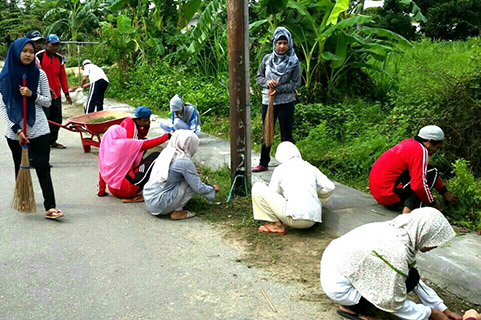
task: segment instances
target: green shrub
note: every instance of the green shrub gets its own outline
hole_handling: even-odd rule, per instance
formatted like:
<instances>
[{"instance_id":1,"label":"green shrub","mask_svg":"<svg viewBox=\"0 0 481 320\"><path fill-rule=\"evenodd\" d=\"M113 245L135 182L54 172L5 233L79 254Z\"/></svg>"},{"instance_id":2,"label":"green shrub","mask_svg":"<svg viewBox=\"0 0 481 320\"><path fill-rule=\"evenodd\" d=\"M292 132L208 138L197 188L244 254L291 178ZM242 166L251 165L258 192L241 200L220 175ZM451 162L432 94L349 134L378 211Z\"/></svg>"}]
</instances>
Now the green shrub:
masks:
<instances>
[{"instance_id":1,"label":"green shrub","mask_svg":"<svg viewBox=\"0 0 481 320\"><path fill-rule=\"evenodd\" d=\"M481 180L475 178L469 168L469 162L465 160L461 159L455 161L453 171L454 177L448 180L446 184L449 190L458 197L457 205L449 209L450 216L454 219L456 224L460 224L470 228L481 229Z\"/></svg>"}]
</instances>

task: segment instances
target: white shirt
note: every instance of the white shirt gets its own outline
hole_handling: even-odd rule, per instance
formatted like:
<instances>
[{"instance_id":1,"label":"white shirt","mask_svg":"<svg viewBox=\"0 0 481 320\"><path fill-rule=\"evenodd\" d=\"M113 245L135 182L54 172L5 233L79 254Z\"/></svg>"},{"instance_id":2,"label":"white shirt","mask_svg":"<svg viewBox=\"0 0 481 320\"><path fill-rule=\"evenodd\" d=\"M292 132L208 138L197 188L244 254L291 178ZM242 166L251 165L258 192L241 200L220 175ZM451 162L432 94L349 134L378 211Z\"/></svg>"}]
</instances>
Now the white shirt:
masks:
<instances>
[{"instance_id":1,"label":"white shirt","mask_svg":"<svg viewBox=\"0 0 481 320\"><path fill-rule=\"evenodd\" d=\"M99 67L98 66L91 63L87 63L89 64L84 65L83 76L89 76L90 82L91 83L93 83L101 79L105 80L105 81L109 82L109 81L103 70Z\"/></svg>"},{"instance_id":2,"label":"white shirt","mask_svg":"<svg viewBox=\"0 0 481 320\"><path fill-rule=\"evenodd\" d=\"M290 216L294 219L302 219L319 222L322 222L322 206L318 196L318 192L323 193L332 192L335 188L334 183L327 178L320 170L307 162L299 158L295 158L280 164L274 171L269 186L272 190L284 196L287 200L286 215Z\"/></svg>"}]
</instances>

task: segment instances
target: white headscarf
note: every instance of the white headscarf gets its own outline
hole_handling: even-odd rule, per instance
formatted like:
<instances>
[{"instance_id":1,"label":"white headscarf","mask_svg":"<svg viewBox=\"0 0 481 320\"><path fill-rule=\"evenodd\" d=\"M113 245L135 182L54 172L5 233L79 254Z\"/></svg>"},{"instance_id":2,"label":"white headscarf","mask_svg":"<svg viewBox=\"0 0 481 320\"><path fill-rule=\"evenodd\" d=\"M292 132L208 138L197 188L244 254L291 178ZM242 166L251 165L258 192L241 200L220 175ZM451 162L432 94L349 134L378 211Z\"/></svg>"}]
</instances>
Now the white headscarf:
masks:
<instances>
[{"instance_id":1,"label":"white headscarf","mask_svg":"<svg viewBox=\"0 0 481 320\"><path fill-rule=\"evenodd\" d=\"M418 250L429 247L435 247L443 244L454 238L455 233L447 220L437 209L428 207L414 210L409 214L403 214L390 221L384 222L367 224L357 228L332 242L329 246L333 246L338 255L337 264L338 271L350 281L363 297L380 309L389 312L395 312L401 308L406 298L407 293L405 284L406 278L395 270L380 258L377 254L381 256L400 272L406 275L409 273L409 264L413 263Z\"/></svg>"},{"instance_id":2,"label":"white headscarf","mask_svg":"<svg viewBox=\"0 0 481 320\"><path fill-rule=\"evenodd\" d=\"M151 176L149 180L159 183L163 183L168 179L168 175L171 162L185 157L192 158L198 149L200 141L197 135L192 130L177 130L172 135L167 147L164 149L156 160L152 170Z\"/></svg>"},{"instance_id":3,"label":"white headscarf","mask_svg":"<svg viewBox=\"0 0 481 320\"><path fill-rule=\"evenodd\" d=\"M278 145L275 156L276 160L280 162L281 164L287 162L288 160L295 159L302 159L301 155L298 149L293 143L288 141L284 141Z\"/></svg>"}]
</instances>

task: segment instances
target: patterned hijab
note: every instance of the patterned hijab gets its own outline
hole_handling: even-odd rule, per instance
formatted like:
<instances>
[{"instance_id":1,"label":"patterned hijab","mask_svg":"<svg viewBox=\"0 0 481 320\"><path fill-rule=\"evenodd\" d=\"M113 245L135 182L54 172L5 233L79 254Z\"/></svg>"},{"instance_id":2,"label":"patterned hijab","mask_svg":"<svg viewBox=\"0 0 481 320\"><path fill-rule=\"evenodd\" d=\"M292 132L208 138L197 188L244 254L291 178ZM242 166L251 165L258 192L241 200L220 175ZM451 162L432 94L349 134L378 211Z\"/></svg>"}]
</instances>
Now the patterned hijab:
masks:
<instances>
[{"instance_id":1,"label":"patterned hijab","mask_svg":"<svg viewBox=\"0 0 481 320\"><path fill-rule=\"evenodd\" d=\"M339 272L348 279L363 297L380 309L392 313L402 307L407 295L405 283L406 279L405 275L409 274L409 265L414 262L417 251L423 248L440 246L455 237L455 233L447 220L437 209L427 207L414 210L409 214L403 214L390 221L367 224L357 228L332 242L329 246L333 246L338 253L337 267ZM392 265L391 267L385 261Z\"/></svg>"},{"instance_id":2,"label":"patterned hijab","mask_svg":"<svg viewBox=\"0 0 481 320\"><path fill-rule=\"evenodd\" d=\"M266 75L268 79L272 79L272 76L269 76L269 72L277 79L286 74L288 74L299 64L299 60L294 51L293 45L293 41L291 33L286 28L282 27L278 27L275 31L273 37L273 52L269 56L266 62L266 68L267 74ZM279 54L276 50L275 46L281 37L285 37L288 42L288 48L287 52L283 54Z\"/></svg>"},{"instance_id":3,"label":"patterned hijab","mask_svg":"<svg viewBox=\"0 0 481 320\"><path fill-rule=\"evenodd\" d=\"M192 158L197 151L200 143L198 136L191 130L176 130L172 135L167 147L164 149L156 160L151 175L150 180L160 183L167 181L170 164L174 161L185 157Z\"/></svg>"}]
</instances>

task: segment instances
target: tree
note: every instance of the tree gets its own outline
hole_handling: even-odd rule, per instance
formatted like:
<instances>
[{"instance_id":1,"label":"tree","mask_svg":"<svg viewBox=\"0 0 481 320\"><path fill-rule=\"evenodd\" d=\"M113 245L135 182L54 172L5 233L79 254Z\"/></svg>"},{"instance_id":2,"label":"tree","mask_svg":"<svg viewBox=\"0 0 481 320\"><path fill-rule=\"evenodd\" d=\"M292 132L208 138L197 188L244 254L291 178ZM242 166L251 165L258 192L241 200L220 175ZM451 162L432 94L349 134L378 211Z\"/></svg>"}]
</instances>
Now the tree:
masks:
<instances>
[{"instance_id":1,"label":"tree","mask_svg":"<svg viewBox=\"0 0 481 320\"><path fill-rule=\"evenodd\" d=\"M415 40L419 37L416 33L416 27L412 23L412 19L410 16L411 12L408 7L404 5L398 0L385 0L383 7L379 9L377 18L375 19L376 23L376 26L390 30L395 32L410 40Z\"/></svg>"},{"instance_id":2,"label":"tree","mask_svg":"<svg viewBox=\"0 0 481 320\"><path fill-rule=\"evenodd\" d=\"M477 0L419 0L419 6L423 9L426 14L427 22L422 24L422 31L429 37L433 39L448 40L464 40L469 37L481 35L481 1Z\"/></svg>"}]
</instances>

